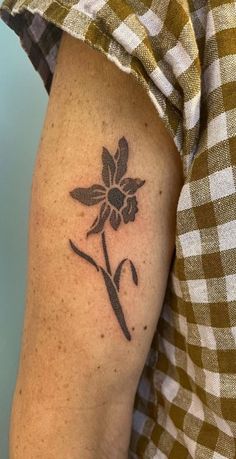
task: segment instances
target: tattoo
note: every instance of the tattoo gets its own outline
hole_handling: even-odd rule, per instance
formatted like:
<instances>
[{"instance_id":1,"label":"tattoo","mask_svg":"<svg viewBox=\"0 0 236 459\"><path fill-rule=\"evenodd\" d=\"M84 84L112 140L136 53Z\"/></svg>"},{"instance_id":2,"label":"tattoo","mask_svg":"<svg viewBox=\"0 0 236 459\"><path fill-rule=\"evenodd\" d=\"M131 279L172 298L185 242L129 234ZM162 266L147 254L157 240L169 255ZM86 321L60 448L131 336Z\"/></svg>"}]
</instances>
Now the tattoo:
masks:
<instances>
[{"instance_id":1,"label":"tattoo","mask_svg":"<svg viewBox=\"0 0 236 459\"><path fill-rule=\"evenodd\" d=\"M135 216L138 211L136 193L139 188L144 185L145 181L138 178L123 178L127 171L128 153L128 143L124 136L119 140L117 150L114 156L104 147L102 154L102 176L103 184L95 184L88 188L83 188L79 187L70 192L71 197L76 200L85 205L90 206L101 203L100 211L98 216L92 224L87 233L87 237L93 234L97 234L101 233L101 241L105 263L105 267L99 266L91 256L82 251L70 240L70 245L75 254L82 258L95 267L96 270L102 274L110 302L122 331L127 340L131 341L131 335L127 326L121 304L119 299L120 279L123 266L126 262L129 264L134 285L138 285L138 277L136 269L132 261L127 258L123 259L118 265L114 273L112 271L107 248L104 227L108 219L113 229L117 231L122 222L126 224L135 220Z\"/></svg>"}]
</instances>

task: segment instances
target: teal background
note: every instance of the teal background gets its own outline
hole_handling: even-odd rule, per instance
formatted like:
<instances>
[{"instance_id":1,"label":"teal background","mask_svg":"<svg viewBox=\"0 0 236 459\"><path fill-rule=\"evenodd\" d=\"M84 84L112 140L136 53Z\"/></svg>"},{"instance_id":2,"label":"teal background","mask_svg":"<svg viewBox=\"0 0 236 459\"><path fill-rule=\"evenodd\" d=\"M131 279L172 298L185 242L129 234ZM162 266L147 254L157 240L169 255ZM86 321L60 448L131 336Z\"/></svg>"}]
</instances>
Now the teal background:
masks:
<instances>
[{"instance_id":1,"label":"teal background","mask_svg":"<svg viewBox=\"0 0 236 459\"><path fill-rule=\"evenodd\" d=\"M27 251L27 226L32 172L47 102L47 95L40 78L33 68L26 54L22 49L18 37L0 20L0 163L0 459L8 459L8 434L11 402L17 373L21 334L23 322Z\"/></svg>"}]
</instances>

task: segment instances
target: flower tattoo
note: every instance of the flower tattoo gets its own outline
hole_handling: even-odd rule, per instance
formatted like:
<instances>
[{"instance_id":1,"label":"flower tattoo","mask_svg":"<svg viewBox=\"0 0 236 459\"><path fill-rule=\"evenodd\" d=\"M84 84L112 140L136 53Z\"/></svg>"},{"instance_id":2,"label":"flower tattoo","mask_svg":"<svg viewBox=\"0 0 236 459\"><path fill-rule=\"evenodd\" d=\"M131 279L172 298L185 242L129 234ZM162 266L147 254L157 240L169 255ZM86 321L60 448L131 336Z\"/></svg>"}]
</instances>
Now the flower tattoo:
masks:
<instances>
[{"instance_id":1,"label":"flower tattoo","mask_svg":"<svg viewBox=\"0 0 236 459\"><path fill-rule=\"evenodd\" d=\"M135 214L138 212L137 201L135 194L137 191L145 182L137 178L123 178L127 171L128 153L128 145L127 141L124 137L120 139L117 151L113 157L105 147L103 147L102 158L103 165L102 174L103 185L96 184L88 188L76 188L69 193L73 198L88 206L96 205L101 202L100 215L96 218L86 236L94 233L98 233L102 231L105 223L108 218L113 229L117 230L123 220L124 224L135 220Z\"/></svg>"},{"instance_id":2,"label":"flower tattoo","mask_svg":"<svg viewBox=\"0 0 236 459\"><path fill-rule=\"evenodd\" d=\"M102 273L111 305L125 337L130 341L131 336L126 323L119 297L120 279L122 268L125 262L129 262L133 282L138 286L138 276L133 262L127 258L123 259L119 264L113 275L112 272L108 254L104 228L108 219L111 226L116 231L122 223L126 224L134 221L138 210L136 194L138 189L144 185L145 181L137 178L124 177L127 171L128 155L128 143L124 136L119 140L117 150L114 156L104 147L102 153L102 184L96 184L86 188L77 187L70 192L70 196L84 205L91 206L101 203L99 214L87 232L87 237L93 234L101 233L101 239L106 268L99 266L92 257L82 251L70 240L70 245L73 251L95 267L97 271Z\"/></svg>"}]
</instances>

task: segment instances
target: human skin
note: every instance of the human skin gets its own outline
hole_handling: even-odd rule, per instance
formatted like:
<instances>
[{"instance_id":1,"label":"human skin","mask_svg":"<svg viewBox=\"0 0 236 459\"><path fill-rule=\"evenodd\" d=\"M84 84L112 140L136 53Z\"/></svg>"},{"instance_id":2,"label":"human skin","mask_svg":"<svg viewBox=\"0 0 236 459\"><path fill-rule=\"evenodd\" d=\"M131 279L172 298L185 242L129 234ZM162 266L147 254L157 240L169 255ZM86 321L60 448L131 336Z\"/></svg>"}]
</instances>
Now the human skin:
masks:
<instances>
[{"instance_id":1,"label":"human skin","mask_svg":"<svg viewBox=\"0 0 236 459\"><path fill-rule=\"evenodd\" d=\"M27 295L18 374L12 406L10 433L10 459L107 459L125 459L128 455L134 397L161 311L175 242L175 223L177 202L182 184L181 162L176 147L144 90L133 77L122 72L104 56L78 40L64 34L61 45L33 177L29 231L29 245ZM131 259L137 271L138 286L132 280L130 265L124 264L120 280L119 298L131 338L125 337L110 301L102 273L72 250L69 240L94 259L99 266L105 266L100 233L85 236L102 205L87 206L72 197L69 193L77 187L89 187L94 184L101 184L102 156L103 146L114 156L119 140L123 137L127 140L129 149L128 170L125 176L146 180L136 193L138 208L134 221L122 222L116 231L107 220L104 227L112 270L125 257Z\"/></svg>"}]
</instances>

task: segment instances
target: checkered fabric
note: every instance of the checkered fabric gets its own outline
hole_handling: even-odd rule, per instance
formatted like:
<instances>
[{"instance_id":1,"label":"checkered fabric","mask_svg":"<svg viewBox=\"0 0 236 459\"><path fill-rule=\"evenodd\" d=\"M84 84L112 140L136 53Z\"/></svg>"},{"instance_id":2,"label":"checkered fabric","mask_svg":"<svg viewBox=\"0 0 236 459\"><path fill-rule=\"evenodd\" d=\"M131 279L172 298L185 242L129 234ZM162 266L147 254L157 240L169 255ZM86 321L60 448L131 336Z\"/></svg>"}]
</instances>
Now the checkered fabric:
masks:
<instances>
[{"instance_id":1,"label":"checkered fabric","mask_svg":"<svg viewBox=\"0 0 236 459\"><path fill-rule=\"evenodd\" d=\"M22 44L49 91L60 41L63 30L84 41L103 53L123 71L132 74L145 89L174 140L182 159L185 182L180 195L177 212L176 249L162 311L147 361L142 374L135 401L129 457L149 459L213 459L236 459L236 116L236 2L231 0L83 0L79 1L45 0L4 0L1 11L2 19L20 35Z\"/></svg>"}]
</instances>

